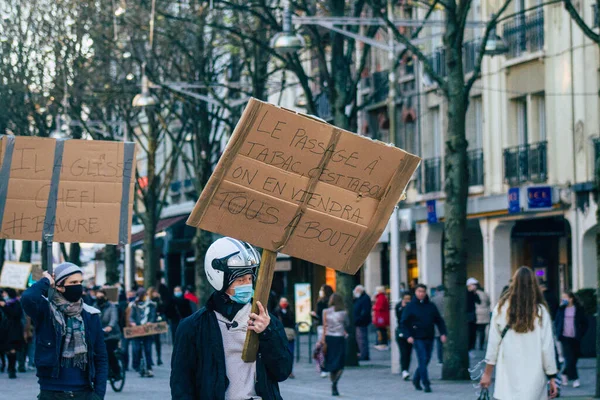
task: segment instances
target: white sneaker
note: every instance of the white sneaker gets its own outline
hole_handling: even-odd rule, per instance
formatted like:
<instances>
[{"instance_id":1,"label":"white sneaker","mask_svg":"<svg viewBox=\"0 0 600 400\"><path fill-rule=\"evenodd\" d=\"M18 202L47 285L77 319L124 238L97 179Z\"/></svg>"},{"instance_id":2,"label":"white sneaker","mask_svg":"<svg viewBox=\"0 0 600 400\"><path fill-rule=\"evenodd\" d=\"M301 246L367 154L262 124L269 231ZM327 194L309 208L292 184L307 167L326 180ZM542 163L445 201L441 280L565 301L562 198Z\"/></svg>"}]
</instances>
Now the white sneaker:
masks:
<instances>
[{"instance_id":1,"label":"white sneaker","mask_svg":"<svg viewBox=\"0 0 600 400\"><path fill-rule=\"evenodd\" d=\"M565 375L563 375L562 378L562 386L568 386L568 377Z\"/></svg>"},{"instance_id":2,"label":"white sneaker","mask_svg":"<svg viewBox=\"0 0 600 400\"><path fill-rule=\"evenodd\" d=\"M406 381L410 378L410 374L409 372L405 370L406 371L402 371L402 379Z\"/></svg>"},{"instance_id":3,"label":"white sneaker","mask_svg":"<svg viewBox=\"0 0 600 400\"><path fill-rule=\"evenodd\" d=\"M578 388L582 385L580 385L580 381L578 379L574 381L573 384L573 388Z\"/></svg>"},{"instance_id":4,"label":"white sneaker","mask_svg":"<svg viewBox=\"0 0 600 400\"><path fill-rule=\"evenodd\" d=\"M321 372L320 376L322 377L320 378L327 378L329 377L329 373L327 372Z\"/></svg>"}]
</instances>

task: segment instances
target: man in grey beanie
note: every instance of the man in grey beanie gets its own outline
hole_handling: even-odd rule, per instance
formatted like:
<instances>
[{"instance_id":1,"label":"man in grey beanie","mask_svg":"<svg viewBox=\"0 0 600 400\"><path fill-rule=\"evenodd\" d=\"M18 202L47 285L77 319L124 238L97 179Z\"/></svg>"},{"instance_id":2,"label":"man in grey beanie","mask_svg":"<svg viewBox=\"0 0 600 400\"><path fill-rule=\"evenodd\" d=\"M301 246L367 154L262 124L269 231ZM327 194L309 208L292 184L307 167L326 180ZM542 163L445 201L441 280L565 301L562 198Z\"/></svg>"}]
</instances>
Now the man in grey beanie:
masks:
<instances>
[{"instance_id":1,"label":"man in grey beanie","mask_svg":"<svg viewBox=\"0 0 600 400\"><path fill-rule=\"evenodd\" d=\"M44 272L44 277L23 293L21 300L24 309L35 325L37 340L35 354L35 361L40 389L39 400L60 400L64 399L95 400L104 398L108 373L107 355L99 310L85 304L82 300L83 288L82 284L83 276L81 268L71 263L62 263L55 268L54 275Z\"/></svg>"}]
</instances>

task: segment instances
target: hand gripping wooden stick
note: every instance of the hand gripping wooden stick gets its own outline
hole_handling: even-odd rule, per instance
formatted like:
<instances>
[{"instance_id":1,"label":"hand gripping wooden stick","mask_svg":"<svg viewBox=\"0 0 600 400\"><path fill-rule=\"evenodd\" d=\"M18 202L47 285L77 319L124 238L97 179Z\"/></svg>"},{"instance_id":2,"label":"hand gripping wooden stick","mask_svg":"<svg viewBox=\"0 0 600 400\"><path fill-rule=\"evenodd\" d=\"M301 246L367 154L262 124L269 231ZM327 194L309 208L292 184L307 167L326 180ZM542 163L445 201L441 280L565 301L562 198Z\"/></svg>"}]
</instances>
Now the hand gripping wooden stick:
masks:
<instances>
[{"instance_id":1,"label":"hand gripping wooden stick","mask_svg":"<svg viewBox=\"0 0 600 400\"><path fill-rule=\"evenodd\" d=\"M255 293L252 306L252 312L258 314L259 314L257 303L259 300L267 313L268 311L268 301L275 268L277 253L269 250L263 250L262 256L257 279ZM248 329L242 355L243 362L252 362L256 361L259 344L259 340L258 335L254 332Z\"/></svg>"}]
</instances>

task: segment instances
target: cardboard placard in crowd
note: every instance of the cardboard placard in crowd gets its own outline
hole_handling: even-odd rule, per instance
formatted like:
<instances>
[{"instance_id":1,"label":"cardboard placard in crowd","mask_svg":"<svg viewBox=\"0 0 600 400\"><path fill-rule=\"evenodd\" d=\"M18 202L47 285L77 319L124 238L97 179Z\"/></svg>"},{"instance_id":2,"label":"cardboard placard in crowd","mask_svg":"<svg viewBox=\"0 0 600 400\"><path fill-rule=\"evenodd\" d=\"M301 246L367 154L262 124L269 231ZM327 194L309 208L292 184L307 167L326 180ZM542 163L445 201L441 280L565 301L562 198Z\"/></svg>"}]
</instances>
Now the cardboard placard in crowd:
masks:
<instances>
[{"instance_id":1,"label":"cardboard placard in crowd","mask_svg":"<svg viewBox=\"0 0 600 400\"><path fill-rule=\"evenodd\" d=\"M133 338L153 335L167 333L168 331L168 327L167 322L162 321L164 322L150 323L143 325L128 327L124 327L124 336L128 339Z\"/></svg>"},{"instance_id":2,"label":"cardboard placard in crowd","mask_svg":"<svg viewBox=\"0 0 600 400\"><path fill-rule=\"evenodd\" d=\"M47 235L55 242L72 242L118 244L128 243L130 239L135 173L135 145L131 143L87 140L58 140L50 138L2 136L0 150L0 238L37 241L44 240Z\"/></svg>"},{"instance_id":3,"label":"cardboard placard in crowd","mask_svg":"<svg viewBox=\"0 0 600 400\"><path fill-rule=\"evenodd\" d=\"M11 288L19 290L23 290L27 288L27 284L32 270L32 263L25 263L9 261L4 261L3 267L0 276L0 288Z\"/></svg>"},{"instance_id":4,"label":"cardboard placard in crowd","mask_svg":"<svg viewBox=\"0 0 600 400\"><path fill-rule=\"evenodd\" d=\"M252 99L247 106L217 166L187 222L191 226L243 240L263 249L283 253L350 274L356 273L384 230L391 214L420 162L420 158L395 147L354 134L308 116Z\"/></svg>"},{"instance_id":5,"label":"cardboard placard in crowd","mask_svg":"<svg viewBox=\"0 0 600 400\"><path fill-rule=\"evenodd\" d=\"M118 302L119 289L116 287L104 287L103 290L105 293L106 299L110 302L114 303Z\"/></svg>"}]
</instances>

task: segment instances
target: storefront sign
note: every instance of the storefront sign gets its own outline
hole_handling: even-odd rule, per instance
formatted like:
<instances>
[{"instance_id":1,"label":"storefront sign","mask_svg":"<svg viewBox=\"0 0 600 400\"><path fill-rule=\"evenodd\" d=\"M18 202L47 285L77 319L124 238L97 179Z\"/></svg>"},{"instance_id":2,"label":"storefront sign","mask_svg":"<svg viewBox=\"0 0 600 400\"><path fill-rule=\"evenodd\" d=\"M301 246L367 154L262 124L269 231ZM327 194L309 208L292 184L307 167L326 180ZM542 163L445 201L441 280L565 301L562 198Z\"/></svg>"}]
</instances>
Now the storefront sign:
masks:
<instances>
[{"instance_id":1,"label":"storefront sign","mask_svg":"<svg viewBox=\"0 0 600 400\"><path fill-rule=\"evenodd\" d=\"M311 285L308 283L300 283L294 285L295 301L295 319L297 324L301 324L298 327L298 331L304 333L309 331L312 323L311 312L312 307L311 296Z\"/></svg>"},{"instance_id":2,"label":"storefront sign","mask_svg":"<svg viewBox=\"0 0 600 400\"><path fill-rule=\"evenodd\" d=\"M520 188L510 188L508 192L508 212L511 213L517 213L521 212L520 199Z\"/></svg>"},{"instance_id":3,"label":"storefront sign","mask_svg":"<svg viewBox=\"0 0 600 400\"><path fill-rule=\"evenodd\" d=\"M546 186L542 187L531 187L527 188L528 205L528 209L536 210L543 209L547 209L552 208L552 187Z\"/></svg>"},{"instance_id":4,"label":"storefront sign","mask_svg":"<svg viewBox=\"0 0 600 400\"><path fill-rule=\"evenodd\" d=\"M433 224L437 223L438 221L436 206L436 200L429 200L426 202L427 208L427 219L428 223Z\"/></svg>"}]
</instances>

